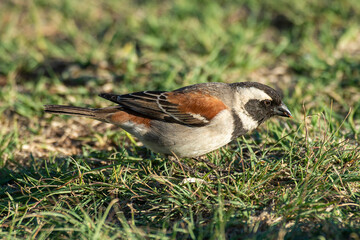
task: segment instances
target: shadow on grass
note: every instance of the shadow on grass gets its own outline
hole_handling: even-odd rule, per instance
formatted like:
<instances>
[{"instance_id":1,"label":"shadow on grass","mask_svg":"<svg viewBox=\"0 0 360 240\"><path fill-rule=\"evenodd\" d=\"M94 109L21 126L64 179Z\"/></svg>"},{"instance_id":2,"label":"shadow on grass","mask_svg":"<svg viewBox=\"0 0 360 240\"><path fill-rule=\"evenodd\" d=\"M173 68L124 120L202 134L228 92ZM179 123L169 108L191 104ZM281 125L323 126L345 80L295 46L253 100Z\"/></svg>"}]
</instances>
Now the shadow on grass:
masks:
<instances>
[{"instance_id":1,"label":"shadow on grass","mask_svg":"<svg viewBox=\"0 0 360 240\"><path fill-rule=\"evenodd\" d=\"M124 75L119 74L118 76L116 73L115 66L104 65L88 62L71 61L64 59L53 58L49 58L38 64L35 69L20 69L18 80L20 81L28 81L29 78L35 80L41 77L46 77L50 79L50 80L59 79L67 86L83 86L93 81L95 85L99 86L103 85L107 81L112 81L116 83L123 81Z\"/></svg>"},{"instance_id":2,"label":"shadow on grass","mask_svg":"<svg viewBox=\"0 0 360 240\"><path fill-rule=\"evenodd\" d=\"M169 74L173 74L173 70L161 71L149 71L152 67L152 62L146 59L131 67L136 69L137 74L129 73L128 69L132 63L125 61L120 63L116 63L110 58L103 61L94 63L90 62L70 61L65 59L53 58L49 58L38 64L35 68L27 69L26 67L20 68L17 78L19 84L30 81L37 81L41 78L45 77L49 83L56 82L60 80L62 84L68 87L88 87L88 91L92 90L96 92L96 88L100 89L107 84L112 84L111 87L107 86L106 88L116 88L116 86L126 85L129 91L140 91L147 87L156 90L166 90L175 89L182 86L175 83L169 85L169 83L164 79L168 79ZM181 82L189 69L178 70L176 77L175 78Z\"/></svg>"}]
</instances>

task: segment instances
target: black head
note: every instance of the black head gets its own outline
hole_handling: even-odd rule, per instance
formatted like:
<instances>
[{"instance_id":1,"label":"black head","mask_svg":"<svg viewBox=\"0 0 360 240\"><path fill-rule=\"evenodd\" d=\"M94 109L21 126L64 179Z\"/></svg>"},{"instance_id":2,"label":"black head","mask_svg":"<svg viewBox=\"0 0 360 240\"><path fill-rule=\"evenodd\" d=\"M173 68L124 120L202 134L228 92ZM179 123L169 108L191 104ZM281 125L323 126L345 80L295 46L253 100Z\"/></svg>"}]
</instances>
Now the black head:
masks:
<instances>
[{"instance_id":1,"label":"black head","mask_svg":"<svg viewBox=\"0 0 360 240\"><path fill-rule=\"evenodd\" d=\"M272 88L263 84L254 82L244 82L240 83L236 83L232 84L232 87L235 87L240 94L240 99L242 100L245 109L252 118L260 124L271 117L274 116L292 117L291 113L284 103L282 101L282 97L280 93Z\"/></svg>"}]
</instances>

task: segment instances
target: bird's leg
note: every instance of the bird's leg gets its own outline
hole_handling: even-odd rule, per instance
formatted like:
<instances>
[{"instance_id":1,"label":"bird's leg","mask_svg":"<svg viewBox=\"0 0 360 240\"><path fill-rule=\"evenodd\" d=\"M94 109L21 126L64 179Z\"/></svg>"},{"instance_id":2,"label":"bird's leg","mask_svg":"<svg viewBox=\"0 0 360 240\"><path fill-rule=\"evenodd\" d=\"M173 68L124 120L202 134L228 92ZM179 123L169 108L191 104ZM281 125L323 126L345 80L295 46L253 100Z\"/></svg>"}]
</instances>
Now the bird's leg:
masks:
<instances>
[{"instance_id":1,"label":"bird's leg","mask_svg":"<svg viewBox=\"0 0 360 240\"><path fill-rule=\"evenodd\" d=\"M213 174L208 175L204 173L198 172L193 168L189 167L188 165L184 164L181 163L179 158L173 152L173 155L168 155L168 159L174 163L178 165L179 165L183 172L185 172L185 171L191 174L191 175L195 175L196 174L202 177L206 175L207 175L207 178L214 180L218 178L218 176L212 175ZM203 156L201 157L194 158L196 157L194 157L191 159L202 162L206 164L212 168L212 169L221 173L226 172L226 170L220 167L219 167L212 163Z\"/></svg>"},{"instance_id":2,"label":"bird's leg","mask_svg":"<svg viewBox=\"0 0 360 240\"><path fill-rule=\"evenodd\" d=\"M201 177L204 177L206 174L198 172L196 172L194 168L189 167L188 165L184 164L181 163L179 158L173 152L173 155L169 155L168 158L171 161L176 164L180 166L183 172L185 172L184 169L192 175L195 175L195 173ZM185 178L183 181L183 183L190 182L201 182L204 180L200 179L191 177L189 178ZM206 176L210 179L214 180L218 177L211 175ZM209 162L213 166L217 167L217 166ZM191 159L195 159L197 158L193 158Z\"/></svg>"},{"instance_id":3,"label":"bird's leg","mask_svg":"<svg viewBox=\"0 0 360 240\"><path fill-rule=\"evenodd\" d=\"M205 163L206 165L215 170L223 172L221 171L225 171L224 170L223 168L218 166L211 162L204 156L200 156L198 157L193 157L192 159L196 161Z\"/></svg>"},{"instance_id":4,"label":"bird's leg","mask_svg":"<svg viewBox=\"0 0 360 240\"><path fill-rule=\"evenodd\" d=\"M193 174L195 173L195 170L187 165L186 164L182 164L180 160L175 153L171 153L174 155L168 155L168 159L174 163L178 165L179 165L183 172L185 172L185 170L190 173Z\"/></svg>"}]
</instances>

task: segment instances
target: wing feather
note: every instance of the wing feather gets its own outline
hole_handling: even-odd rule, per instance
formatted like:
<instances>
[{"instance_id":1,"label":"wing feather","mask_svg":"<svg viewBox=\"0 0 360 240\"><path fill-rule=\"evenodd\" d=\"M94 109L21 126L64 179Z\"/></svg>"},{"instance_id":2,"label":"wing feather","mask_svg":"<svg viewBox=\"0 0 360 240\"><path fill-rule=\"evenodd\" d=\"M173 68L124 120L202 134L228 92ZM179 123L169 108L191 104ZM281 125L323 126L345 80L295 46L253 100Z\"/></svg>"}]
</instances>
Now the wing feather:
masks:
<instances>
[{"instance_id":1,"label":"wing feather","mask_svg":"<svg viewBox=\"0 0 360 240\"><path fill-rule=\"evenodd\" d=\"M217 98L197 91L191 92L184 92L178 91L174 92L154 91L145 91L143 92L137 92L129 94L120 95L105 93L99 95L99 96L118 104L125 110L129 110L148 118L166 121L172 121L187 125L192 125L196 126L208 124L210 120L214 117L221 111L227 108L223 102Z\"/></svg>"}]
</instances>

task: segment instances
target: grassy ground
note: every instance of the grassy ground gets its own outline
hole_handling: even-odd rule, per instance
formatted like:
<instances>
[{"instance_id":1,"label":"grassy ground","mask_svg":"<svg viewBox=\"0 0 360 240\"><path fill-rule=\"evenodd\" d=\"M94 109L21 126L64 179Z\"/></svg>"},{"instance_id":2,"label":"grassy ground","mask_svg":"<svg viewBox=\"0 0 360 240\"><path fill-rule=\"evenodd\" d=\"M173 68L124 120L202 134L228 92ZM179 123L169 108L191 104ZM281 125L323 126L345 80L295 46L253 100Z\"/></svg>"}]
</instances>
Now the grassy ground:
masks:
<instances>
[{"instance_id":1,"label":"grassy ground","mask_svg":"<svg viewBox=\"0 0 360 240\"><path fill-rule=\"evenodd\" d=\"M288 1L284 0L214 1L117 1L113 0L63 1L50 0L16 1L4 0L0 4L0 239L43 239L47 238L98 239L277 239L360 239L360 0L333 1L323 0ZM284 92L284 100L294 115L294 120L272 120L261 126L258 130L207 156L211 162L229 170L226 174L190 159L181 160L200 173L192 175L166 159L145 149L130 136L113 126L87 119L44 115L43 104L68 104L80 106L104 107L112 104L96 96L99 92L110 91L121 93L147 89L168 90L191 84L212 81L230 82L241 81L258 81L280 89ZM183 182L188 177L198 178L197 182Z\"/></svg>"}]
</instances>

